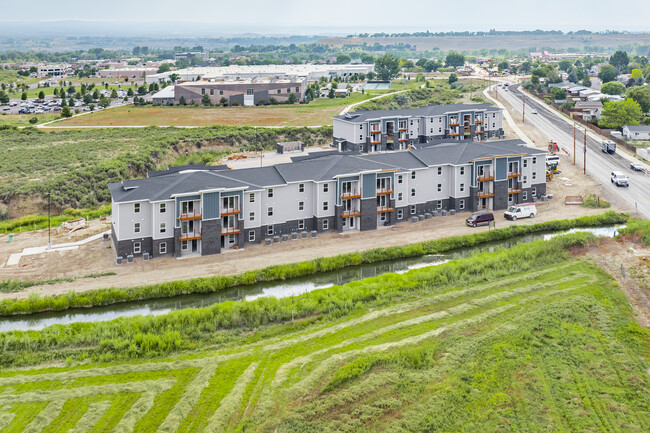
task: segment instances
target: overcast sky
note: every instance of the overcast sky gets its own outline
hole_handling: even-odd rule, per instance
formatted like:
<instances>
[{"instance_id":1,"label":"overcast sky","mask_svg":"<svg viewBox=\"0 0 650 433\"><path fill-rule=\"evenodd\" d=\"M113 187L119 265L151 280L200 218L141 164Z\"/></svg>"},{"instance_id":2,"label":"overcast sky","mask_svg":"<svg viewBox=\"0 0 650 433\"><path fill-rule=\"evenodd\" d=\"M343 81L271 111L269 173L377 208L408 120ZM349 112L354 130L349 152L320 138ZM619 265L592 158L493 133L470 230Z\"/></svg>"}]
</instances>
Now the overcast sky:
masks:
<instances>
[{"instance_id":1,"label":"overcast sky","mask_svg":"<svg viewBox=\"0 0 650 433\"><path fill-rule=\"evenodd\" d=\"M597 0L580 2L569 0L509 1L499 0L470 0L448 1L424 0L406 1L384 0L185 0L111 0L107 2L96 2L85 0L30 0L29 2L3 1L0 21L98 20L103 21L165 21L214 23L216 34L222 28L224 33L241 32L285 33L298 31L303 33L380 31L411 31L487 30L494 28L502 30L545 29L575 30L579 29L598 30L612 29L617 30L650 31L650 0L627 0L620 2Z\"/></svg>"}]
</instances>

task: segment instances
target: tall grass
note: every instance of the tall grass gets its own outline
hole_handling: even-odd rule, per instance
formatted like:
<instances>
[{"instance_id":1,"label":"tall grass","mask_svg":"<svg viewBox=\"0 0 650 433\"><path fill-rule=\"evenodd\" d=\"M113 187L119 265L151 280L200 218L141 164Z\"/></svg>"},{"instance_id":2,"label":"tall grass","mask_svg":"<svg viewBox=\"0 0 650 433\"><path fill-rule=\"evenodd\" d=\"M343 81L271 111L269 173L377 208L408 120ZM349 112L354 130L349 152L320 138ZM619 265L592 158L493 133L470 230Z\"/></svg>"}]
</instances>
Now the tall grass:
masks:
<instances>
[{"instance_id":1,"label":"tall grass","mask_svg":"<svg viewBox=\"0 0 650 433\"><path fill-rule=\"evenodd\" d=\"M650 245L650 220L641 220L633 219L628 221L625 228L619 230L619 236L629 236L636 237L646 245Z\"/></svg>"}]
</instances>

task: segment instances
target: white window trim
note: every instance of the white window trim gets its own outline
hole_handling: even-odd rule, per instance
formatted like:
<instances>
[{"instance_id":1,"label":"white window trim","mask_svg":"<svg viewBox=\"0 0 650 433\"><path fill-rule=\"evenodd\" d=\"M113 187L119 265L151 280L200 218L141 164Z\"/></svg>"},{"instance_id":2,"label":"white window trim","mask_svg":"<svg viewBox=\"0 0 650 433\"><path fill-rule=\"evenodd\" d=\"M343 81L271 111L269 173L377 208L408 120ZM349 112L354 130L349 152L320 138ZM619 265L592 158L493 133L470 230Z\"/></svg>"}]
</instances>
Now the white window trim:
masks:
<instances>
[{"instance_id":1,"label":"white window trim","mask_svg":"<svg viewBox=\"0 0 650 433\"><path fill-rule=\"evenodd\" d=\"M166 254L167 252L167 243L165 242L161 242L159 245L159 254Z\"/></svg>"},{"instance_id":2,"label":"white window trim","mask_svg":"<svg viewBox=\"0 0 650 433\"><path fill-rule=\"evenodd\" d=\"M255 232L256 231L253 230L249 231L248 241L250 242L254 242L255 240Z\"/></svg>"},{"instance_id":3,"label":"white window trim","mask_svg":"<svg viewBox=\"0 0 650 433\"><path fill-rule=\"evenodd\" d=\"M141 224L140 222L136 222L135 224L134 222L134 233L141 233Z\"/></svg>"},{"instance_id":4,"label":"white window trim","mask_svg":"<svg viewBox=\"0 0 650 433\"><path fill-rule=\"evenodd\" d=\"M133 247L133 252L134 254L138 254L142 252L142 246L141 242L137 241L139 242L134 242Z\"/></svg>"}]
</instances>

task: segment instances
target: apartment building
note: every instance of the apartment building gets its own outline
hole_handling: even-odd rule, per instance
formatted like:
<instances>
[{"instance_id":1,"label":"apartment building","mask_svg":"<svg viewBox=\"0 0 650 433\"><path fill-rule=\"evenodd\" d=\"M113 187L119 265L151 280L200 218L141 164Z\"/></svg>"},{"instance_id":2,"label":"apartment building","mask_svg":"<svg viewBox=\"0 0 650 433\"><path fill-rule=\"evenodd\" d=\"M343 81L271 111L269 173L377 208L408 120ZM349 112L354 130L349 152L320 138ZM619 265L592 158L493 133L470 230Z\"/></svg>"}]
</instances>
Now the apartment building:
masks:
<instances>
[{"instance_id":1,"label":"apartment building","mask_svg":"<svg viewBox=\"0 0 650 433\"><path fill-rule=\"evenodd\" d=\"M227 249L238 249L279 236L312 231L322 232L367 231L408 221L410 217L430 212L454 209L458 212L505 208L512 204L529 202L546 193L544 151L526 147L518 140L479 143L452 141L410 151L364 155L347 154L334 151L314 153L308 156L294 158L292 162L265 167L230 170L225 166L185 166L148 174L148 178L109 184L112 200L112 237L117 256L141 255L146 251L151 257L217 254Z\"/></svg>"},{"instance_id":2,"label":"apartment building","mask_svg":"<svg viewBox=\"0 0 650 433\"><path fill-rule=\"evenodd\" d=\"M411 146L444 139L483 141L503 135L502 120L502 109L488 104L453 104L449 105L433 105L410 109L366 111L357 111L333 117L333 146L342 151L350 151L364 153L407 149Z\"/></svg>"},{"instance_id":3,"label":"apartment building","mask_svg":"<svg viewBox=\"0 0 650 433\"><path fill-rule=\"evenodd\" d=\"M182 97L188 104L193 101L197 104L201 103L203 96L208 95L212 104L220 104L223 97L229 105L242 105L249 106L261 104L269 104L273 98L278 102L286 102L292 94L296 96L296 101L301 101L308 85L304 78L294 77L285 78L260 78L233 80L219 80L213 79L209 80L191 81L177 83L174 87L174 101L178 104Z\"/></svg>"}]
</instances>

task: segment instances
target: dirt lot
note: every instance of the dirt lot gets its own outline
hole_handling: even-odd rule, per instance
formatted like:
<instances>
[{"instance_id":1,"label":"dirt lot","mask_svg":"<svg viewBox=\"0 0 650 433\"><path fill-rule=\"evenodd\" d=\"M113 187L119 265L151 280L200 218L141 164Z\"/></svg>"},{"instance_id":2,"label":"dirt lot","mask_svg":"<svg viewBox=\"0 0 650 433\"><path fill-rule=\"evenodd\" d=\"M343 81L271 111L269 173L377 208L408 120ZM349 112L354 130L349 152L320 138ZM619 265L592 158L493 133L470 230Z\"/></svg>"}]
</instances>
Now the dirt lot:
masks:
<instances>
[{"instance_id":1,"label":"dirt lot","mask_svg":"<svg viewBox=\"0 0 650 433\"><path fill-rule=\"evenodd\" d=\"M87 278L51 285L34 286L21 293L1 293L0 297L24 297L31 291L47 294L64 293L70 290L79 291L105 287L125 287L205 276L234 274L275 264L287 263L373 248L390 246L471 233L487 229L486 227L470 228L464 224L467 213L453 216L441 217L416 223L401 223L394 227L365 232L320 235L317 239L291 241L269 246L260 245L248 246L243 250L228 252L218 255L185 259L165 258L145 262L137 258L134 264L115 265L114 252L109 242L98 240L81 246L76 250L63 251L23 257L18 266L0 266L0 279L39 280L67 277L79 277L94 273L113 272L117 274L96 278ZM529 224L537 222L600 213L605 210L583 208L579 206L565 206L558 191L564 189L559 182L553 182L548 189L556 194L553 201L539 204L537 218L530 220L507 221L503 217L503 211L495 212L497 228L514 224ZM12 253L21 252L23 248L47 244L47 230L15 235L13 243L8 243L7 235L0 235L0 263L4 264ZM71 241L59 235L53 239L53 244Z\"/></svg>"}]
</instances>

